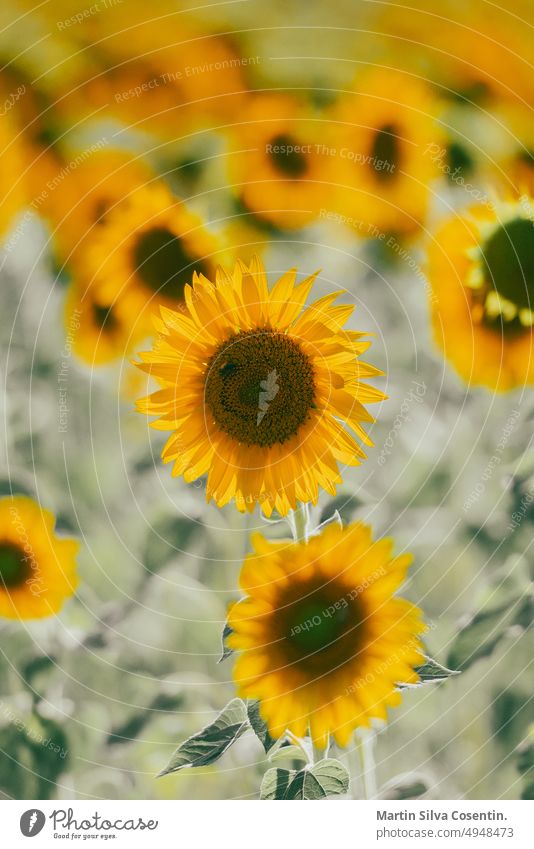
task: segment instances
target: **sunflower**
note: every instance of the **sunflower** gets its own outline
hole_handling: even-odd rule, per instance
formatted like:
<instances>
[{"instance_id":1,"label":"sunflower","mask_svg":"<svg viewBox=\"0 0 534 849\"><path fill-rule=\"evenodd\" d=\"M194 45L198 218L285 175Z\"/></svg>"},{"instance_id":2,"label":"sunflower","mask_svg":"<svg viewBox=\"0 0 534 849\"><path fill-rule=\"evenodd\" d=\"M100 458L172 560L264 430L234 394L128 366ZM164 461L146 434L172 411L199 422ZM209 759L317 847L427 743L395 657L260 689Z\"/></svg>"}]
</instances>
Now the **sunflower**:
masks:
<instances>
[{"instance_id":1,"label":"sunflower","mask_svg":"<svg viewBox=\"0 0 534 849\"><path fill-rule=\"evenodd\" d=\"M97 285L90 285L78 280L70 284L65 302L64 319L67 336L71 341L72 350L80 360L91 366L104 365L123 358L147 335L146 323L139 320L138 305L137 299L129 297L128 291L111 301L105 298Z\"/></svg>"},{"instance_id":2,"label":"sunflower","mask_svg":"<svg viewBox=\"0 0 534 849\"><path fill-rule=\"evenodd\" d=\"M362 235L376 236L379 232L412 233L425 222L431 196L429 184L439 173L435 158L431 156L441 138L436 125L437 103L429 88L421 81L405 73L381 69L373 69L358 79L356 91L342 98L333 114L339 134L337 145L338 180L340 185L338 204L349 216L367 225L358 228Z\"/></svg>"},{"instance_id":3,"label":"sunflower","mask_svg":"<svg viewBox=\"0 0 534 849\"><path fill-rule=\"evenodd\" d=\"M17 214L21 212L28 199L28 190L25 175L28 160L26 146L20 138L21 130L11 118L9 114L4 114L0 121L0 177L2 184L2 197L0 217L0 237L3 237L13 222Z\"/></svg>"},{"instance_id":4,"label":"sunflower","mask_svg":"<svg viewBox=\"0 0 534 849\"><path fill-rule=\"evenodd\" d=\"M165 15L161 10L154 19L143 5L134 10L131 4L126 32L123 10L110 8L105 16L94 16L88 23L95 26L94 42L88 54L92 60L58 97L58 111L69 124L94 115L99 119L118 119L131 130L173 139L182 137L194 130L227 120L242 107L247 91L243 69L258 62L258 57L239 56L224 36L202 32L183 25L183 16L169 3ZM91 35L86 22L84 29L90 43Z\"/></svg>"},{"instance_id":5,"label":"sunflower","mask_svg":"<svg viewBox=\"0 0 534 849\"><path fill-rule=\"evenodd\" d=\"M371 720L387 720L387 708L400 704L399 683L417 684L419 678L414 667L423 663L423 649L419 636L425 629L420 610L408 601L393 596L405 577L412 558L408 553L392 559L392 540L373 541L371 527L359 522L343 529L337 524L330 525L319 535L306 542L269 542L257 533L252 538L254 553L246 557L239 583L247 597L230 607L228 647L242 652L233 670L240 696L260 701L260 712L274 739L289 731L301 739L309 732L315 744L324 749L331 734L339 746L346 746L357 726L369 726Z\"/></svg>"},{"instance_id":6,"label":"sunflower","mask_svg":"<svg viewBox=\"0 0 534 849\"><path fill-rule=\"evenodd\" d=\"M86 243L82 259L85 274L97 288L104 301L110 304L124 296L145 321L145 327L151 324L151 312L158 303L175 308L184 300L184 288L195 272L209 274L214 270L213 255L219 247L218 239L204 228L200 218L188 210L184 204L175 198L162 183L154 183L134 192L128 202L119 206L108 214L104 222Z\"/></svg>"},{"instance_id":7,"label":"sunflower","mask_svg":"<svg viewBox=\"0 0 534 849\"><path fill-rule=\"evenodd\" d=\"M325 143L325 129L318 126L300 103L292 97L283 95L258 94L251 96L245 111L246 116L237 123L230 134L228 161L230 181L241 203L260 218L282 229L300 228L315 219L324 203L324 193L331 179L331 157L321 154L321 145Z\"/></svg>"},{"instance_id":8,"label":"sunflower","mask_svg":"<svg viewBox=\"0 0 534 849\"><path fill-rule=\"evenodd\" d=\"M54 174L49 174L49 169L43 171L41 191L38 197L39 212L48 220L52 229L52 238L61 261L74 262L79 252L83 249L85 242L104 222L108 213L121 201L128 201L136 190L150 181L153 176L148 166L142 161L122 151L101 149L81 158L75 153L71 159L66 158Z\"/></svg>"},{"instance_id":9,"label":"sunflower","mask_svg":"<svg viewBox=\"0 0 534 849\"><path fill-rule=\"evenodd\" d=\"M161 389L137 403L139 411L160 417L152 426L173 432L161 453L164 461L173 463L173 475L182 475L188 483L208 472L206 499L214 499L219 507L234 499L238 510L252 512L257 501L268 516L275 509L283 516L299 502L317 502L319 485L333 495L341 478L337 462L356 466L366 455L342 425L347 424L366 445L373 445L360 423L374 421L362 403L379 401L385 397L380 391L361 382L363 378L382 374L379 370L357 359L371 344L361 338L365 334L343 329L354 308L350 305L333 306L340 292L327 295L303 310L316 274L295 285L295 269L284 274L269 293L265 271L256 257L248 267L238 262L231 276L218 269L215 284L202 275L194 274L192 286L186 285L184 312L163 309L156 325L160 337L152 352L142 353L140 367L157 379Z\"/></svg>"},{"instance_id":10,"label":"sunflower","mask_svg":"<svg viewBox=\"0 0 534 849\"><path fill-rule=\"evenodd\" d=\"M57 537L54 533L55 520L53 514L31 499L23 496L5 497L0 500L0 616L13 619L26 619L43 618L58 613L66 599L73 595L78 583L75 559L80 545L76 540Z\"/></svg>"},{"instance_id":11,"label":"sunflower","mask_svg":"<svg viewBox=\"0 0 534 849\"><path fill-rule=\"evenodd\" d=\"M534 207L530 199L525 196L517 200L501 203L493 209L487 204L476 205L466 214L448 221L436 235L429 249L428 274L431 286L431 302L433 329L436 342L462 378L470 384L485 386L496 391L503 391L534 382L533 332L534 318Z\"/></svg>"}]
</instances>

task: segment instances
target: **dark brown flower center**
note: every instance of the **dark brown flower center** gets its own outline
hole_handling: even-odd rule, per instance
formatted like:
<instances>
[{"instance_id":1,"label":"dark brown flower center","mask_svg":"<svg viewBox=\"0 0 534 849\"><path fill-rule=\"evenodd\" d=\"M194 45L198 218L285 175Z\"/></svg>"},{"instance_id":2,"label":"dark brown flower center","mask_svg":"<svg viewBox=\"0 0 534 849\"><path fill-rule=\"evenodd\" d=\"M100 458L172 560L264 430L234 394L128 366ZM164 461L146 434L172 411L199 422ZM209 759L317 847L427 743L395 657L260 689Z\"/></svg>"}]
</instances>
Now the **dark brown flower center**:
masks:
<instances>
[{"instance_id":1,"label":"dark brown flower center","mask_svg":"<svg viewBox=\"0 0 534 849\"><path fill-rule=\"evenodd\" d=\"M31 570L31 558L26 557L22 549L10 542L2 542L0 545L0 590L2 586L9 588L21 585L29 577Z\"/></svg>"},{"instance_id":2,"label":"dark brown flower center","mask_svg":"<svg viewBox=\"0 0 534 849\"><path fill-rule=\"evenodd\" d=\"M205 401L218 427L240 443L265 447L285 442L295 435L308 418L314 405L315 388L312 365L298 343L285 334L265 329L243 332L235 335L222 345L209 361L205 381Z\"/></svg>"},{"instance_id":3,"label":"dark brown flower center","mask_svg":"<svg viewBox=\"0 0 534 849\"><path fill-rule=\"evenodd\" d=\"M305 153L295 148L300 148L300 144L288 134L279 134L271 140L271 148L269 155L274 166L281 174L290 178L298 178L304 175L308 168L308 162Z\"/></svg>"},{"instance_id":4,"label":"dark brown flower center","mask_svg":"<svg viewBox=\"0 0 534 849\"><path fill-rule=\"evenodd\" d=\"M387 182L395 177L400 158L399 130L394 123L388 123L379 129L375 134L372 144L370 155L370 166L374 170L376 178L382 182Z\"/></svg>"},{"instance_id":5,"label":"dark brown flower center","mask_svg":"<svg viewBox=\"0 0 534 849\"><path fill-rule=\"evenodd\" d=\"M93 320L94 324L97 328L102 329L107 333L112 334L118 327L118 322L111 306L104 306L93 302L91 306Z\"/></svg>"},{"instance_id":6,"label":"dark brown flower center","mask_svg":"<svg viewBox=\"0 0 534 849\"><path fill-rule=\"evenodd\" d=\"M361 648L364 635L364 615L360 600L346 587L333 582L321 585L298 584L281 593L274 615L274 627L278 649L288 664L297 666L310 675L319 676L332 672L353 660Z\"/></svg>"},{"instance_id":7,"label":"dark brown flower center","mask_svg":"<svg viewBox=\"0 0 534 849\"><path fill-rule=\"evenodd\" d=\"M168 229L163 227L156 227L140 234L135 244L133 252L133 262L138 275L146 286L154 292L162 296L178 301L183 299L185 285L191 282L194 272L207 274L204 262L197 258L192 258L185 248L183 241Z\"/></svg>"}]
</instances>

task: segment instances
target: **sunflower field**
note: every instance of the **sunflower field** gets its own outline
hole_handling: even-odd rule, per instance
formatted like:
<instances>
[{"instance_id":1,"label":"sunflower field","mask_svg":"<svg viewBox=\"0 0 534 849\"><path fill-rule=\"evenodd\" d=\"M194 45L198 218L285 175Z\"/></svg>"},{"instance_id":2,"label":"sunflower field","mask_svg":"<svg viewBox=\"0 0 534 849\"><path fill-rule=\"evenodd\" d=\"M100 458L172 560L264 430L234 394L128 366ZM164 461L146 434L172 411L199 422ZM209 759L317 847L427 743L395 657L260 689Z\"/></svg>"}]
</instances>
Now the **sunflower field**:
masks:
<instances>
[{"instance_id":1,"label":"sunflower field","mask_svg":"<svg viewBox=\"0 0 534 849\"><path fill-rule=\"evenodd\" d=\"M358 0L185 3L180 0L3 0L0 11L0 244L3 429L0 490L0 798L7 800L349 800L530 800L534 798L534 450L534 7L531 1Z\"/></svg>"}]
</instances>

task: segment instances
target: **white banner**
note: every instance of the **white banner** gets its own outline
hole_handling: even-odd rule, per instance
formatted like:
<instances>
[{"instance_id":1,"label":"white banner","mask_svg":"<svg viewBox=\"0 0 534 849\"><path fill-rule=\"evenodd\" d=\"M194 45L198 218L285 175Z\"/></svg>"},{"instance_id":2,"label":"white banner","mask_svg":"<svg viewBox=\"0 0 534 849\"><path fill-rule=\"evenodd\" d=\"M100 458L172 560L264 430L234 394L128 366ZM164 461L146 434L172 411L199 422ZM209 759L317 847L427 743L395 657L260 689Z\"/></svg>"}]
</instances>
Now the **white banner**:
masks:
<instances>
[{"instance_id":1,"label":"white banner","mask_svg":"<svg viewBox=\"0 0 534 849\"><path fill-rule=\"evenodd\" d=\"M317 847L331 845L339 839L345 848L366 849L371 846L419 849L449 847L509 847L513 849L532 849L534 842L532 831L533 803L526 801L428 801L406 802L321 801L300 803L244 801L83 801L69 802L5 801L2 806L2 846L11 849L15 847L56 847L68 844L127 847L210 846L219 849L241 849L246 845L259 849L272 849L279 846L288 849L291 845Z\"/></svg>"}]
</instances>

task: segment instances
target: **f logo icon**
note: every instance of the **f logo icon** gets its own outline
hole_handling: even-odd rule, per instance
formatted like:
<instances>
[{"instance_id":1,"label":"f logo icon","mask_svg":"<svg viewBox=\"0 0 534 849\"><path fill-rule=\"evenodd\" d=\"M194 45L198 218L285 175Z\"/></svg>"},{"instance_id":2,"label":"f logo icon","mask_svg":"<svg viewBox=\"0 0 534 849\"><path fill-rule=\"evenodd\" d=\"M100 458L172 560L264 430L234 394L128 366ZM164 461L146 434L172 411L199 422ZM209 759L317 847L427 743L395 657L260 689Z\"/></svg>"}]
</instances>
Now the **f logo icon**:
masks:
<instances>
[{"instance_id":1,"label":"f logo icon","mask_svg":"<svg viewBox=\"0 0 534 849\"><path fill-rule=\"evenodd\" d=\"M44 826L46 821L45 813L37 809L30 809L22 814L20 821L20 829L23 835L27 837L33 837L40 833Z\"/></svg>"}]
</instances>

